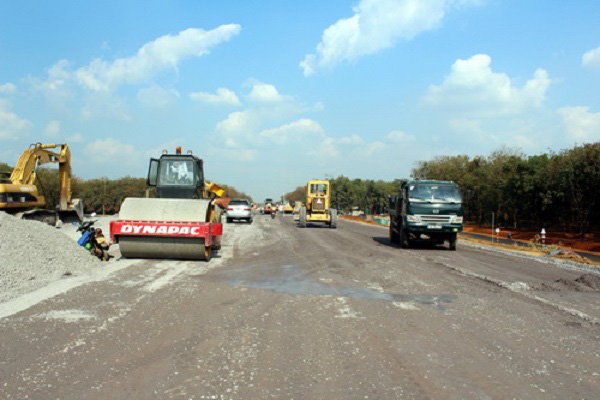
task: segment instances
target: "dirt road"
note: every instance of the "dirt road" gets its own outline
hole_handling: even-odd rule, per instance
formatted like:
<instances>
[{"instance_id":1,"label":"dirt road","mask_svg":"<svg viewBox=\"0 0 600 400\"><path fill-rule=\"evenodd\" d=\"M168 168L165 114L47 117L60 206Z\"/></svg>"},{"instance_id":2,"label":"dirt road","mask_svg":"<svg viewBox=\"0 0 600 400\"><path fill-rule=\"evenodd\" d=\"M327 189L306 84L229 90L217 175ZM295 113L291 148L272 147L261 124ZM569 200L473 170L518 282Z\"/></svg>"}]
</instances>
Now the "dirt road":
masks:
<instances>
[{"instance_id":1,"label":"dirt road","mask_svg":"<svg viewBox=\"0 0 600 400\"><path fill-rule=\"evenodd\" d=\"M406 399L522 398L593 399L600 393L600 299L596 274L485 249L463 246L453 253L440 247L403 250L390 244L384 229L341 221L337 230L317 227L298 229L289 217L272 219L258 215L253 225L227 225L222 257L207 263L145 260L127 264L111 263L114 272L37 303L31 307L0 319L0 399Z\"/></svg>"}]
</instances>

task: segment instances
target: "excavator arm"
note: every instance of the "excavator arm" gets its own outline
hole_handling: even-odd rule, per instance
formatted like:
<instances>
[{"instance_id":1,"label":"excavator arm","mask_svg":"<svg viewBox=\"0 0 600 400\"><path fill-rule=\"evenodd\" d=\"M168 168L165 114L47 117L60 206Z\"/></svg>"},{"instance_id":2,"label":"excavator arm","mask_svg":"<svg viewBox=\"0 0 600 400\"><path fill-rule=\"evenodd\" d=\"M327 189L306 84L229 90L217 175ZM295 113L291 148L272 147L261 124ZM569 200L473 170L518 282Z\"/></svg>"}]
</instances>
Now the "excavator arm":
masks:
<instances>
[{"instance_id":1,"label":"excavator arm","mask_svg":"<svg viewBox=\"0 0 600 400\"><path fill-rule=\"evenodd\" d=\"M51 163L59 163L60 190L59 211L64 213L71 212L75 212L80 220L83 215L83 208L81 202L77 199L72 199L72 183L71 160L71 153L67 144L45 144L37 143L32 145L21 154L9 178L12 184L20 187L33 186L36 179L36 168L41 165Z\"/></svg>"}]
</instances>

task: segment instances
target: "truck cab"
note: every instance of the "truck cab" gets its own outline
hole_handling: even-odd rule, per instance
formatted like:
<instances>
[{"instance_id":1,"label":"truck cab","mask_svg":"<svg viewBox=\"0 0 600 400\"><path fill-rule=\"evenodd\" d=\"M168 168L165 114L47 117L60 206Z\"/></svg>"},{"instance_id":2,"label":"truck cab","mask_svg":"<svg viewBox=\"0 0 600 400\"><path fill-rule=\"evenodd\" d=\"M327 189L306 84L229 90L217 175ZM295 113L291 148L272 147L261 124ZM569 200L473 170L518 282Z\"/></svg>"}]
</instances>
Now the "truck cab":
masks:
<instances>
[{"instance_id":1,"label":"truck cab","mask_svg":"<svg viewBox=\"0 0 600 400\"><path fill-rule=\"evenodd\" d=\"M457 235L463 228L463 221L464 211L462 203L462 198L459 188L455 183L447 181L419 180L403 181L400 190L400 195L389 197L390 231L390 240L394 243L399 243L402 248L408 248L414 242L423 241L441 244L448 240L450 250L456 250Z\"/></svg>"}]
</instances>

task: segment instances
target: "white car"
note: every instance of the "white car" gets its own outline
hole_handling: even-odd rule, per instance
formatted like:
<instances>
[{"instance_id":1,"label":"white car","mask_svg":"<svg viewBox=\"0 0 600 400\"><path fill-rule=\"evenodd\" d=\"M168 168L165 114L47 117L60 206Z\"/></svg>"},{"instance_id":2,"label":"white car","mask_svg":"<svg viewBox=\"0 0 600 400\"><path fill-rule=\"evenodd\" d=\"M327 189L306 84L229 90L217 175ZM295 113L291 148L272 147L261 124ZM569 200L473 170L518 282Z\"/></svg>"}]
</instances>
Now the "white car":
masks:
<instances>
[{"instance_id":1,"label":"white car","mask_svg":"<svg viewBox=\"0 0 600 400\"><path fill-rule=\"evenodd\" d=\"M234 220L245 220L249 223L252 223L253 219L251 205L249 201L245 199L231 199L226 211L226 219L227 223L231 223Z\"/></svg>"}]
</instances>

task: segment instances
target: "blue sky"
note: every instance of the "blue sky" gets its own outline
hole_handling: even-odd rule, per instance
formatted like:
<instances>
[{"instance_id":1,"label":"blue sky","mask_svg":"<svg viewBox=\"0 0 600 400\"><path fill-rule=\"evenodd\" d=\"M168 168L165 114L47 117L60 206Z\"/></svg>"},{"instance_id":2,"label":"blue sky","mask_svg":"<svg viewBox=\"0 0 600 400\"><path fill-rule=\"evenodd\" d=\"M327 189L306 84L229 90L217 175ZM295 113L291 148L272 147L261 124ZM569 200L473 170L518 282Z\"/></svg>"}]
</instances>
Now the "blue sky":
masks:
<instances>
[{"instance_id":1,"label":"blue sky","mask_svg":"<svg viewBox=\"0 0 600 400\"><path fill-rule=\"evenodd\" d=\"M258 200L279 196L310 179L339 176L388 180L408 176L415 162L441 155L486 154L505 146L533 154L600 140L600 1L495 0L224 1L109 1L97 2L0 0L0 160L12 164L31 142L67 142L73 149L75 174L83 178L145 176L149 158L180 145L205 159L206 178L233 185Z\"/></svg>"}]
</instances>

